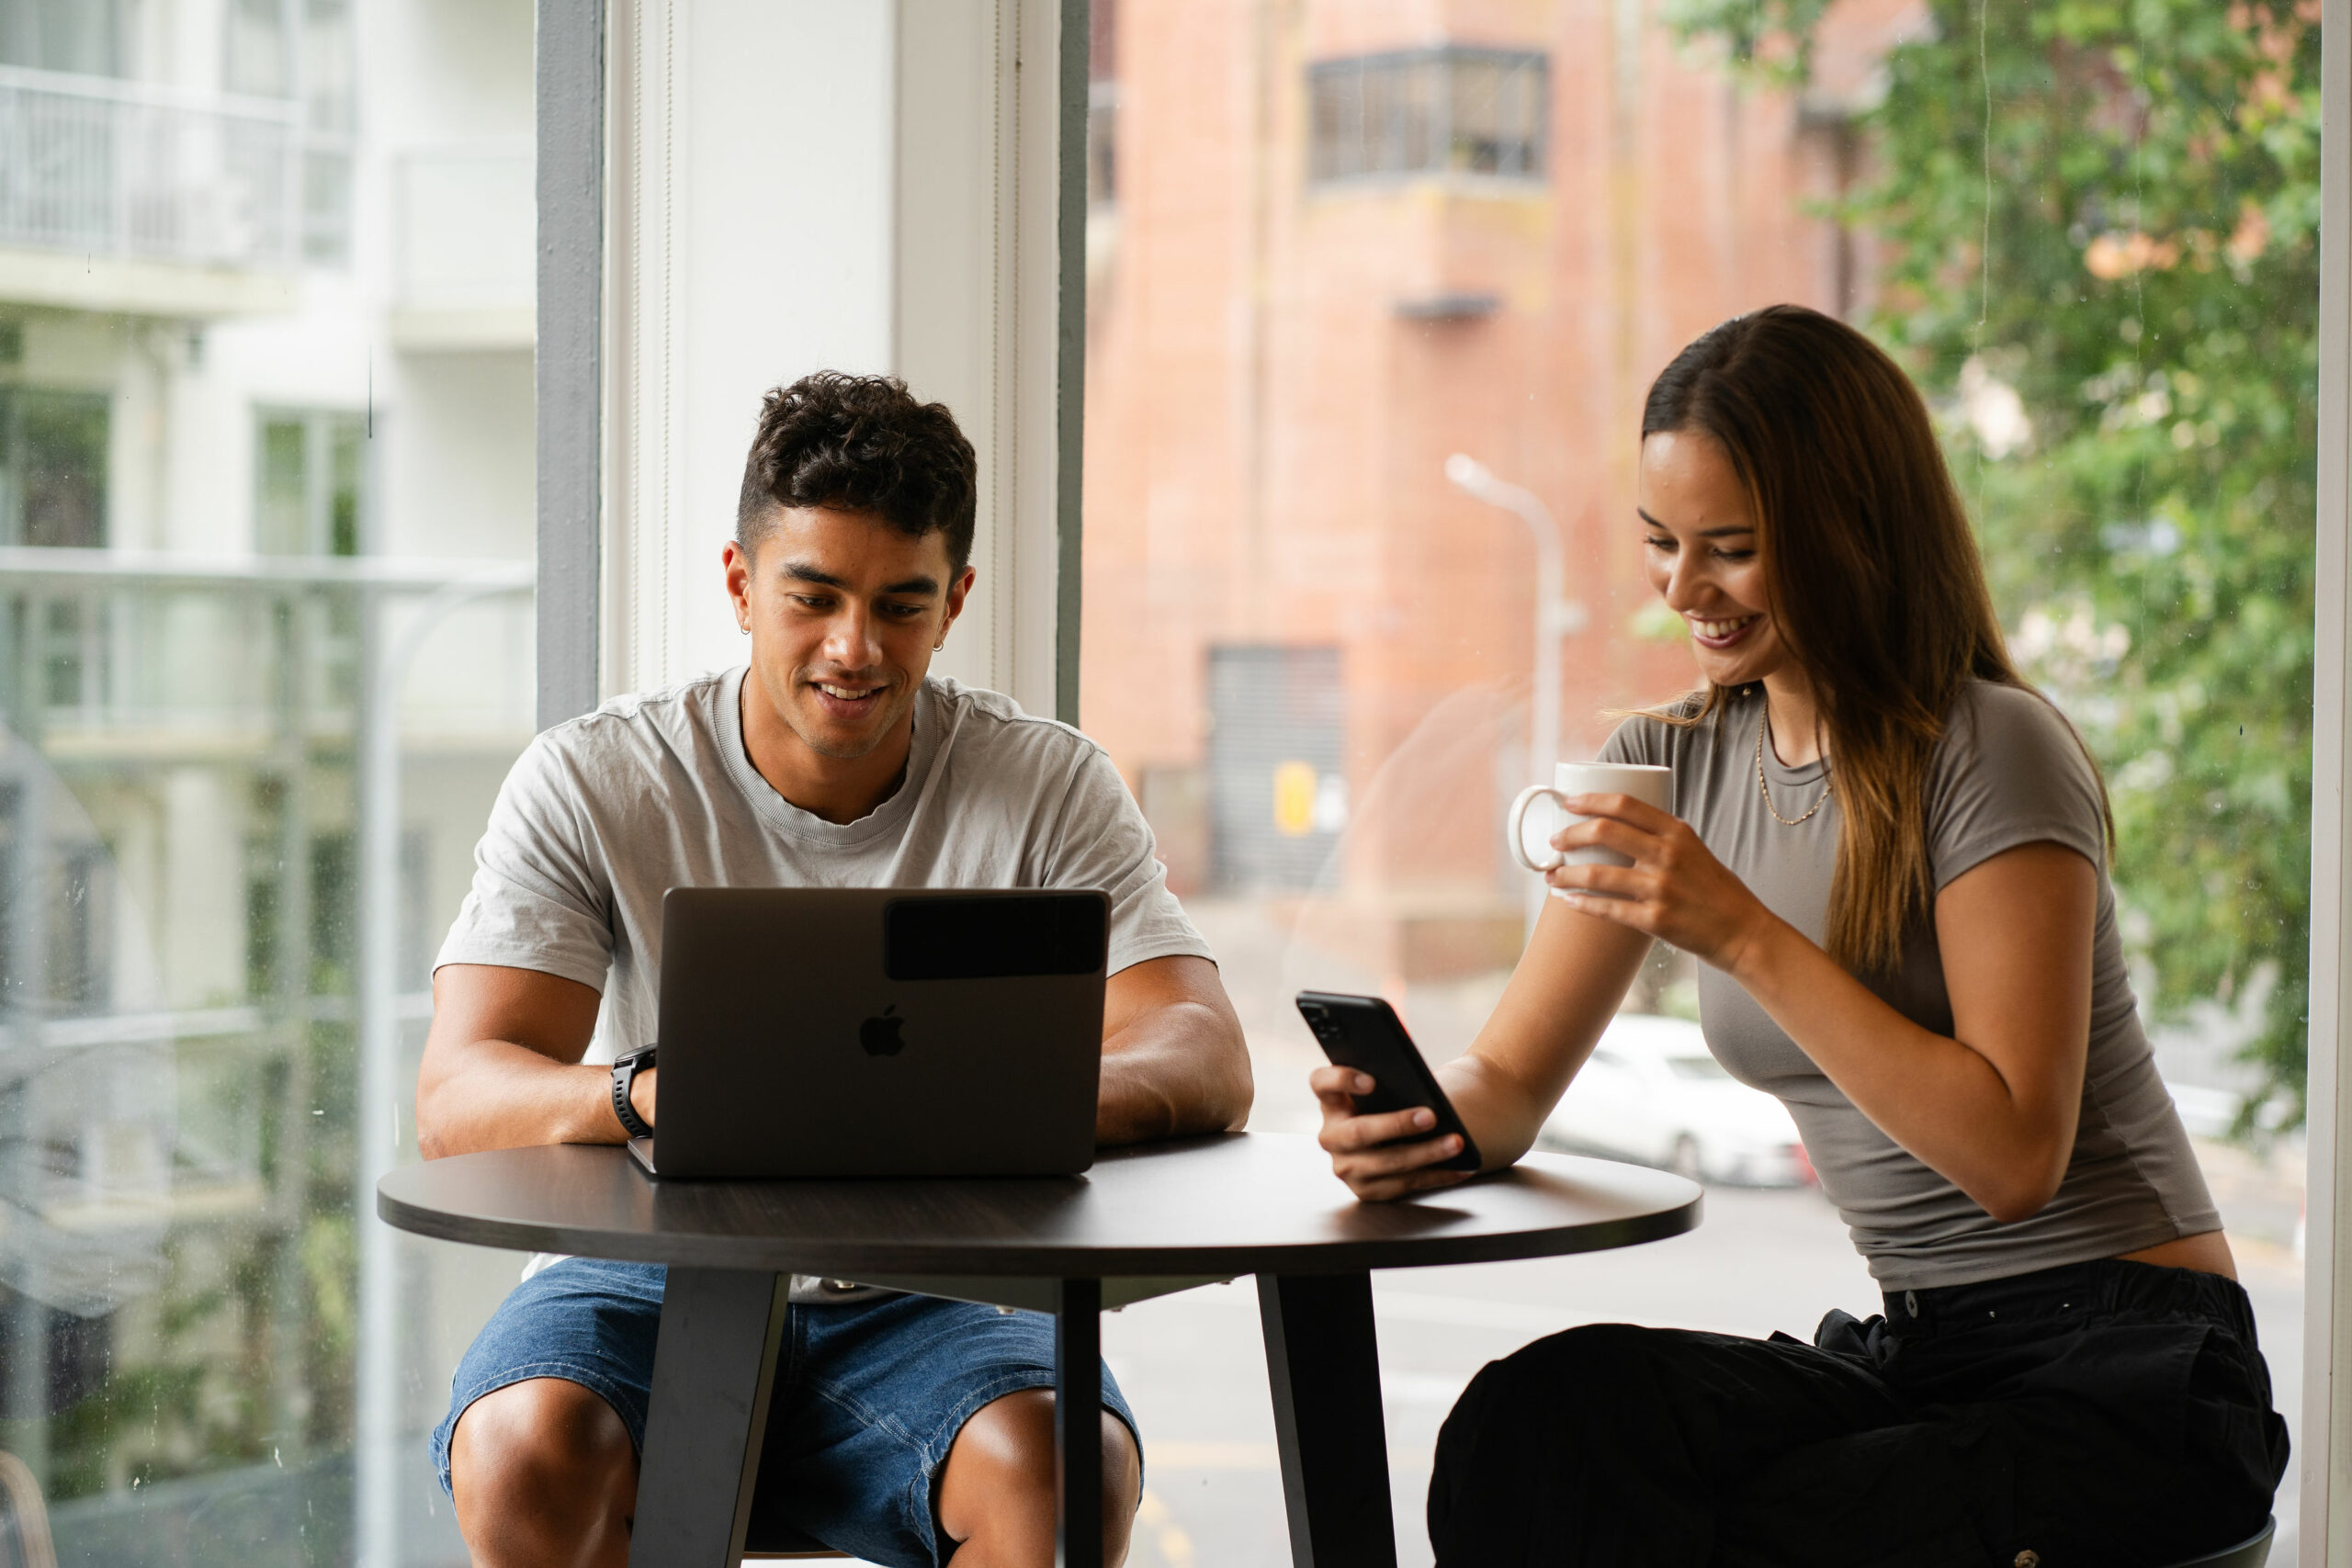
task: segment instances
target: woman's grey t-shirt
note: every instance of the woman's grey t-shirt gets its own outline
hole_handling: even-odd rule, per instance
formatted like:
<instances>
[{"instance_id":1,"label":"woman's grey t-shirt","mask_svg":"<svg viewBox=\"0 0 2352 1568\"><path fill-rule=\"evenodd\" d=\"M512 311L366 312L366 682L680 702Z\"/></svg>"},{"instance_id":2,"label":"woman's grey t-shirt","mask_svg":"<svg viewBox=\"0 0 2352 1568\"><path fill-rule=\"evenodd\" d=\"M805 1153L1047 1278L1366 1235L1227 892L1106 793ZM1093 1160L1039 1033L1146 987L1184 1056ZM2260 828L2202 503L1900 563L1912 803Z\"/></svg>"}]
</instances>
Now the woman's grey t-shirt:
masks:
<instances>
[{"instance_id":1,"label":"woman's grey t-shirt","mask_svg":"<svg viewBox=\"0 0 2352 1568\"><path fill-rule=\"evenodd\" d=\"M2088 1054L2075 1149L2057 1194L2033 1217L2005 1225L1879 1129L1725 972L1700 965L1702 1025L1712 1052L1736 1078L1781 1099L1792 1112L1827 1196L1837 1204L1873 1276L1890 1291L1963 1284L2119 1255L2219 1227L2220 1220L2143 1031L2123 957L2106 861L2100 793L2091 766L2064 718L2031 692L1976 682L1962 696L1935 754L1928 794L1928 849L1937 890L2005 849L2054 841L2098 866ZM1730 699L1719 715L1685 728L1644 716L1626 720L1603 750L1602 760L1672 767L1675 811L1770 909L1816 942L1823 942L1839 830L1838 798L1793 827L1772 818L1757 786L1757 739L1765 699L1752 688ZM1879 996L1917 1025L1949 1036L1953 1025L1936 931L1928 922L1906 938L1898 974L1869 984ZM1762 763L1779 815L1793 819L1823 797L1825 766L1785 767L1767 745Z\"/></svg>"},{"instance_id":2,"label":"woman's grey t-shirt","mask_svg":"<svg viewBox=\"0 0 2352 1568\"><path fill-rule=\"evenodd\" d=\"M591 1061L655 1040L663 894L672 886L1099 888L1111 897L1110 971L1170 955L1211 955L1166 884L1150 830L1105 751L1074 728L1025 714L1008 697L934 677L918 692L908 771L896 793L852 824L832 824L787 802L752 767L742 739L740 668L646 695L623 697L537 736L508 774L477 851L474 883L435 962L526 968L574 980L603 992Z\"/></svg>"}]
</instances>

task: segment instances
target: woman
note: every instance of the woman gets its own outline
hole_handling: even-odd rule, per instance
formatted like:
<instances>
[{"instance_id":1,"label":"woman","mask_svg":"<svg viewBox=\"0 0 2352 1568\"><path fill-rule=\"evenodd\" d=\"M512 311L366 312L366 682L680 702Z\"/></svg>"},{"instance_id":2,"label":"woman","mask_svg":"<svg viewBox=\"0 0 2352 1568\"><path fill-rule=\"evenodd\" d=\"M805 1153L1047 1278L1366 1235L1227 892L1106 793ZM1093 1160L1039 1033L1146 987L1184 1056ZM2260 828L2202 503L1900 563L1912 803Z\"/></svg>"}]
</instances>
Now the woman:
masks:
<instances>
[{"instance_id":1,"label":"woman","mask_svg":"<svg viewBox=\"0 0 2352 1568\"><path fill-rule=\"evenodd\" d=\"M2261 1528L2288 1446L2219 1220L2135 1013L2105 868L2112 828L2098 774L2069 726L2010 665L1964 516L1916 389L1866 338L1816 311L1781 306L1727 322L1692 344L1657 380L1644 414L1638 513L1651 583L1689 626L1705 683L1672 710L1629 718L1602 756L1674 769L1674 816L1621 795L1577 797L1555 846L1618 851L1632 866L1566 865L1506 994L1469 1052L1439 1074L1490 1169L1516 1160L1599 1038L1655 937L1697 956L1708 1044L1736 1076L1782 1099L1887 1300L1884 1317L1826 1316L1813 1345L1609 1325L1553 1336L1480 1372L1442 1431L1428 1511L1440 1567L1794 1563L2150 1568L2233 1543ZM1457 1141L1396 1142L1432 1124L1426 1111L1355 1115L1368 1077L1333 1066L1313 1075L1336 1171L1361 1198L1391 1199L1464 1179L1434 1168Z\"/></svg>"}]
</instances>

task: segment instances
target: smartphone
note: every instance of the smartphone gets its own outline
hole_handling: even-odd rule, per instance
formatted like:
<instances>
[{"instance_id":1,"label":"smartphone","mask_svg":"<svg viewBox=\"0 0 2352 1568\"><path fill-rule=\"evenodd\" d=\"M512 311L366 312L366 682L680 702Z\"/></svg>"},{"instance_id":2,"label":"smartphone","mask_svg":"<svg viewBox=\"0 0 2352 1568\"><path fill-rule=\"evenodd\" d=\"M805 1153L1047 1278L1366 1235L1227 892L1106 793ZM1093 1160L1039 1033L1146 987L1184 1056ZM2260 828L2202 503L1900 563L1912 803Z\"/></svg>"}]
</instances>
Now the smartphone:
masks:
<instances>
[{"instance_id":1,"label":"smartphone","mask_svg":"<svg viewBox=\"0 0 2352 1568\"><path fill-rule=\"evenodd\" d=\"M1331 1063L1372 1076L1375 1089L1355 1099L1360 1113L1381 1113L1424 1107L1433 1111L1437 1123L1431 1131L1396 1141L1415 1143L1454 1134L1463 1140L1460 1153L1437 1164L1435 1168L1476 1170L1481 1163L1481 1155L1391 1005L1376 997L1302 990L1295 1003Z\"/></svg>"}]
</instances>

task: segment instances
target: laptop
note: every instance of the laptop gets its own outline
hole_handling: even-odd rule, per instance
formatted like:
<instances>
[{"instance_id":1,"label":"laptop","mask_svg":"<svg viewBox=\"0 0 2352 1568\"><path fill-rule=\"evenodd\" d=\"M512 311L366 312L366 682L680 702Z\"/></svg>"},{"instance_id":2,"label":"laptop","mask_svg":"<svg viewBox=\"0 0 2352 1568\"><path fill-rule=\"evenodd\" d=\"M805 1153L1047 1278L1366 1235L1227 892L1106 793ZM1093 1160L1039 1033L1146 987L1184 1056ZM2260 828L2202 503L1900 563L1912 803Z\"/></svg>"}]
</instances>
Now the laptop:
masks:
<instances>
[{"instance_id":1,"label":"laptop","mask_svg":"<svg viewBox=\"0 0 2352 1568\"><path fill-rule=\"evenodd\" d=\"M650 1174L669 1178L1060 1175L1085 1170L1093 1162L1109 919L1109 899L1096 891L678 888L665 893L659 999L659 1093L654 1136L631 1140L631 1154Z\"/></svg>"}]
</instances>

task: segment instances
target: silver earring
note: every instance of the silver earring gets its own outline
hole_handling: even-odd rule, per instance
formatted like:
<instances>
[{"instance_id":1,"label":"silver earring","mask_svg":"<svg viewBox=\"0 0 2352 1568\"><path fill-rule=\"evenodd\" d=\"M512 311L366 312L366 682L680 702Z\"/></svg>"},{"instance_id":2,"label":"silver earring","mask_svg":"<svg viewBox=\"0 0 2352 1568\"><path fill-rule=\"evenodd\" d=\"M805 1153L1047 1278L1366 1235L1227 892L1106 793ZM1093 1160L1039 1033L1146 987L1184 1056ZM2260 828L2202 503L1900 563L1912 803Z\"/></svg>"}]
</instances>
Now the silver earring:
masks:
<instances>
[{"instance_id":1,"label":"silver earring","mask_svg":"<svg viewBox=\"0 0 2352 1568\"><path fill-rule=\"evenodd\" d=\"M748 626L742 626L739 625L739 634L749 637L749 629Z\"/></svg>"}]
</instances>

